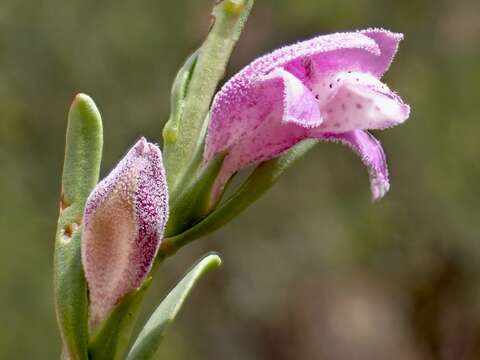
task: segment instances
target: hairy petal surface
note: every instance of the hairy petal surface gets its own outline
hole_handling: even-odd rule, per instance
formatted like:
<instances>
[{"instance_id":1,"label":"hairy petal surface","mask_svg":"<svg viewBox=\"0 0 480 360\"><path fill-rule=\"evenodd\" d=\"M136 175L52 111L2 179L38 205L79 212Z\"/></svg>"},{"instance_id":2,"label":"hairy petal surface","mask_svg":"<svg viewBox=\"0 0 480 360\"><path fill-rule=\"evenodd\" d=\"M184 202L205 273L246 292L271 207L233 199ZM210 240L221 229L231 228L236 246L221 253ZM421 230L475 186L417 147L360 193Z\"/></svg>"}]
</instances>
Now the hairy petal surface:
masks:
<instances>
[{"instance_id":1,"label":"hairy petal surface","mask_svg":"<svg viewBox=\"0 0 480 360\"><path fill-rule=\"evenodd\" d=\"M84 215L84 226L82 238L82 260L88 285L90 305L89 312L90 327L94 329L106 318L116 303L127 293L140 287L151 268L160 244L168 217L168 193L160 148L142 138L133 147L110 174L98 184L87 200Z\"/></svg>"}]
</instances>

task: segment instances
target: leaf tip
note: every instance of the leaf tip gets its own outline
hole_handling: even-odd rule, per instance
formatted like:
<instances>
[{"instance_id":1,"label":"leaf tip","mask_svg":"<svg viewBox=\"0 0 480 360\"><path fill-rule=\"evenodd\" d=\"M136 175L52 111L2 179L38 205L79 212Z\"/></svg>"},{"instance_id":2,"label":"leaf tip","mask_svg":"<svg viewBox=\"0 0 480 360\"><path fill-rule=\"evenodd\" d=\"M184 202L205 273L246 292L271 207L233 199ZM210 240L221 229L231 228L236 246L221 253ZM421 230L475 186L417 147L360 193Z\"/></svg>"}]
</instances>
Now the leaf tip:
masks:
<instances>
[{"instance_id":1,"label":"leaf tip","mask_svg":"<svg viewBox=\"0 0 480 360\"><path fill-rule=\"evenodd\" d=\"M201 261L204 265L204 267L205 271L206 271L217 268L221 266L222 266L222 261L219 255L215 253L213 253L208 255L202 260Z\"/></svg>"},{"instance_id":2,"label":"leaf tip","mask_svg":"<svg viewBox=\"0 0 480 360\"><path fill-rule=\"evenodd\" d=\"M100 111L91 97L83 93L79 93L75 96L70 108L70 112L78 111L87 118L92 119L101 119Z\"/></svg>"}]
</instances>

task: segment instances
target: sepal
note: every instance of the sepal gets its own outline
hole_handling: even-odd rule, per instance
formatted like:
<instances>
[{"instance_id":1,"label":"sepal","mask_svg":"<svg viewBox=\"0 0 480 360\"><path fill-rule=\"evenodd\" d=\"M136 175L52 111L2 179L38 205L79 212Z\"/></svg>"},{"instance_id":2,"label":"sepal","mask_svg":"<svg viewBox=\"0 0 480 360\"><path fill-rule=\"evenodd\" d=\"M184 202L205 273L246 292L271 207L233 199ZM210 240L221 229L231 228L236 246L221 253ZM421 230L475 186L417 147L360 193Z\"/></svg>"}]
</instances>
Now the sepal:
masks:
<instances>
[{"instance_id":1,"label":"sepal","mask_svg":"<svg viewBox=\"0 0 480 360\"><path fill-rule=\"evenodd\" d=\"M212 209L211 198L212 190L222 166L225 156L223 152L210 162L200 173L194 181L190 183L184 191L176 198L172 201L171 205L170 218L166 230L166 237L181 233L207 216Z\"/></svg>"}]
</instances>

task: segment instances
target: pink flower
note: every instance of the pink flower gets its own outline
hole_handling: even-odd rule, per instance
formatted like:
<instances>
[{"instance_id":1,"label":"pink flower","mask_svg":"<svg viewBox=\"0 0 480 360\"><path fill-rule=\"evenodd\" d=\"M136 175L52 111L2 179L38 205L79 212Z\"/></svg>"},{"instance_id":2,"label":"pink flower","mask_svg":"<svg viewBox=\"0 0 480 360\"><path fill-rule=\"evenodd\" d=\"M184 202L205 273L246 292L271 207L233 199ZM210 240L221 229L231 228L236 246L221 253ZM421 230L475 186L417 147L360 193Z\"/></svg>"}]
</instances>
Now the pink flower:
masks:
<instances>
[{"instance_id":1,"label":"pink flower","mask_svg":"<svg viewBox=\"0 0 480 360\"><path fill-rule=\"evenodd\" d=\"M346 144L358 153L369 170L373 199L380 199L389 189L388 171L384 152L379 141L365 130L388 128L404 122L409 116L410 108L393 92L379 80L386 71L393 59L403 35L380 29L370 29L357 32L339 33L322 36L279 49L254 61L226 83L216 96L213 102L203 161L208 162L219 153L226 152L225 160L214 190L214 199L218 199L226 183L234 173L245 167L274 158L304 139L312 138L336 141Z\"/></svg>"},{"instance_id":2,"label":"pink flower","mask_svg":"<svg viewBox=\"0 0 480 360\"><path fill-rule=\"evenodd\" d=\"M160 149L142 138L133 147L108 176L98 184L87 200L84 215L84 227L82 237L82 260L88 285L90 306L89 311L90 326L95 329L108 315L116 303L127 293L140 287L151 268L160 244L168 217L168 195L165 174Z\"/></svg>"}]
</instances>

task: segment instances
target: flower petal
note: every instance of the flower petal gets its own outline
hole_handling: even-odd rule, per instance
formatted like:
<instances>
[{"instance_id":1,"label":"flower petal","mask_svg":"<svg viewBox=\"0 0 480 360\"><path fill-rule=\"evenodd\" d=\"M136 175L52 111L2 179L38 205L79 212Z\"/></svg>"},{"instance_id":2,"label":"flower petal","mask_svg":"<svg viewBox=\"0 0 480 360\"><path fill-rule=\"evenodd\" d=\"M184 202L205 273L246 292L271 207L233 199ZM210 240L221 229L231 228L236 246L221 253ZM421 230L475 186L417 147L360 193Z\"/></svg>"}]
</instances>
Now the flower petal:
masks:
<instances>
[{"instance_id":1,"label":"flower petal","mask_svg":"<svg viewBox=\"0 0 480 360\"><path fill-rule=\"evenodd\" d=\"M379 78L387 71L398 49L399 44L402 39L403 41L403 34L399 33L395 33L382 29L368 29L360 31L360 33L369 37L376 42L380 49L380 56L373 60L372 60L375 64L372 73Z\"/></svg>"},{"instance_id":2,"label":"flower petal","mask_svg":"<svg viewBox=\"0 0 480 360\"><path fill-rule=\"evenodd\" d=\"M223 108L221 112L218 108L214 109L207 139L205 161L209 161L217 152L228 151L215 188L218 195L229 178L238 170L252 164L271 159L300 141L306 135L306 129L318 126L322 121L317 101L311 92L294 76L281 68L277 68L262 80L257 82L257 86L251 87L251 93L243 93L244 94L243 108L238 96L234 106ZM232 122L227 136L221 133L221 125L233 118L237 122ZM247 94L249 101L245 100ZM242 123L244 128L239 127Z\"/></svg>"},{"instance_id":3,"label":"flower petal","mask_svg":"<svg viewBox=\"0 0 480 360\"><path fill-rule=\"evenodd\" d=\"M324 82L317 84L313 90L319 100L322 113L325 120L319 127L322 131L339 133L359 129L383 129L397 125L405 121L409 117L410 107L404 103L402 99L376 78L368 74L353 72L347 73L335 73Z\"/></svg>"},{"instance_id":4,"label":"flower petal","mask_svg":"<svg viewBox=\"0 0 480 360\"><path fill-rule=\"evenodd\" d=\"M343 33L337 33L319 36L302 42L281 48L256 60L244 69L232 80L244 78L251 78L254 80L263 74L267 74L278 67L283 67L304 82L312 76L312 66L315 66L315 71L323 73L328 73L333 71L350 70L375 72L374 71L378 64L373 64L377 58L381 55L381 51L378 45L374 39L359 32L347 32Z\"/></svg>"},{"instance_id":5,"label":"flower petal","mask_svg":"<svg viewBox=\"0 0 480 360\"><path fill-rule=\"evenodd\" d=\"M284 139L273 139L273 135L268 132L270 127L275 127L281 123L293 123L305 128L315 127L321 124L322 120L318 106L318 102L310 91L296 77L284 70L279 68L260 80L247 91L242 92L227 101L223 102L223 106L217 106L212 109L211 121L206 141L205 162L209 161L219 152L226 151L241 150L237 157L242 158L242 162L247 165L255 158L266 159L276 155L276 151L268 148L252 150L245 143L256 143L260 137L265 144L272 141L283 143ZM273 122L278 124L264 124ZM288 133L283 134L288 137Z\"/></svg>"},{"instance_id":6,"label":"flower petal","mask_svg":"<svg viewBox=\"0 0 480 360\"><path fill-rule=\"evenodd\" d=\"M368 51L360 50L356 47L344 48L339 48L334 51L307 56L300 61L296 59L282 66L304 82L305 85L312 88L319 83L329 83L328 78L333 74L340 72L358 72L370 74L377 78L381 77L389 67L398 48L399 42L403 39L403 35L394 33L381 29L369 29L355 33L366 36L375 43L375 47L368 48ZM321 42L325 40L325 36L321 36L311 40ZM349 35L349 33L342 34L332 34L335 35Z\"/></svg>"},{"instance_id":7,"label":"flower petal","mask_svg":"<svg viewBox=\"0 0 480 360\"><path fill-rule=\"evenodd\" d=\"M319 133L314 130L310 134L310 136L329 141L340 142L348 146L360 156L363 162L367 167L369 171L371 187L372 197L374 201L381 199L388 191L390 186L389 183L388 169L386 161L386 157L382 147L379 141L369 133L364 131L358 130L337 134L327 133Z\"/></svg>"},{"instance_id":8,"label":"flower petal","mask_svg":"<svg viewBox=\"0 0 480 360\"><path fill-rule=\"evenodd\" d=\"M309 89L305 87L300 80L290 73L281 68L277 68L266 76L266 80L270 80L274 84L282 89L283 97L283 115L282 120L285 122L291 122L307 128L319 126L323 120L318 105L318 101Z\"/></svg>"},{"instance_id":9,"label":"flower petal","mask_svg":"<svg viewBox=\"0 0 480 360\"><path fill-rule=\"evenodd\" d=\"M161 153L158 147L141 138L109 175L99 183L87 200L84 216L84 227L82 237L82 260L89 289L90 311L89 315L91 328L96 328L106 317L118 301L127 293L141 286L152 265L160 244L168 217L168 194Z\"/></svg>"},{"instance_id":10,"label":"flower petal","mask_svg":"<svg viewBox=\"0 0 480 360\"><path fill-rule=\"evenodd\" d=\"M258 139L258 129L265 121L286 122L295 123L304 127L312 127L320 125L322 121L317 101L311 92L296 77L284 70L279 68L257 82L246 91L242 91L237 94L230 92L231 98L224 98L213 107L209 129L206 143L205 160L209 161L218 153L229 149L238 141L242 141L244 137ZM251 153L250 157L254 158L260 155ZM272 155L265 155L266 159ZM248 163L248 158L243 162ZM265 149L266 153L270 151Z\"/></svg>"}]
</instances>

